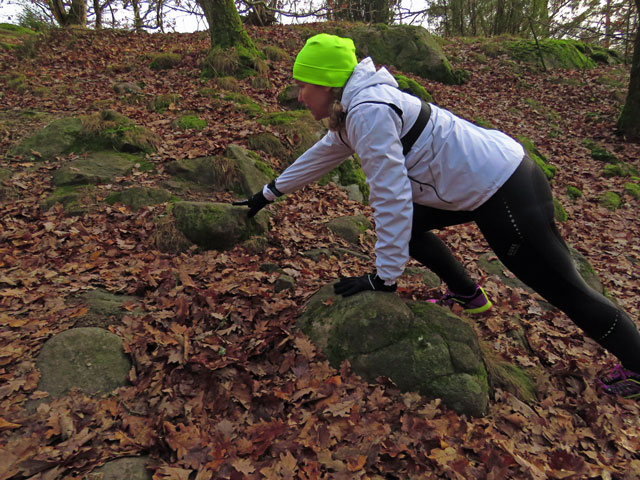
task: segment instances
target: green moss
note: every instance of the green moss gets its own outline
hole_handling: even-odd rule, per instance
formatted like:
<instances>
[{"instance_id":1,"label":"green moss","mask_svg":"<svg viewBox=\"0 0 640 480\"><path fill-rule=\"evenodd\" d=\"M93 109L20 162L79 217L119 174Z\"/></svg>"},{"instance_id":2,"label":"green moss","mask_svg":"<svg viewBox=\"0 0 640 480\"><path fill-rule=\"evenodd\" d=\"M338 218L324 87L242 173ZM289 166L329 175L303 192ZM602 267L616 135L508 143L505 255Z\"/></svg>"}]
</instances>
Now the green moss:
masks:
<instances>
[{"instance_id":1,"label":"green moss","mask_svg":"<svg viewBox=\"0 0 640 480\"><path fill-rule=\"evenodd\" d=\"M196 130L202 130L207 126L207 122L204 120L199 118L195 115L184 115L179 117L177 121L177 125L180 129L185 130L195 129Z\"/></svg>"},{"instance_id":2,"label":"green moss","mask_svg":"<svg viewBox=\"0 0 640 480\"><path fill-rule=\"evenodd\" d=\"M562 204L561 204L559 200L554 198L553 201L554 207L554 211L555 219L559 222L564 222L568 219L568 215Z\"/></svg>"},{"instance_id":3,"label":"green moss","mask_svg":"<svg viewBox=\"0 0 640 480\"><path fill-rule=\"evenodd\" d=\"M398 84L398 88L403 91L417 97L426 102L431 103L433 102L433 98L426 89L414 80L409 78L398 74L394 76Z\"/></svg>"},{"instance_id":4,"label":"green moss","mask_svg":"<svg viewBox=\"0 0 640 480\"><path fill-rule=\"evenodd\" d=\"M116 203L119 203L130 206L132 209L137 210L145 206L154 205L171 201L172 197L168 191L160 189L140 187L134 187L123 191L111 193L106 199L106 202L112 205Z\"/></svg>"},{"instance_id":5,"label":"green moss","mask_svg":"<svg viewBox=\"0 0 640 480\"><path fill-rule=\"evenodd\" d=\"M157 113L161 113L168 109L172 104L178 104L180 100L180 96L176 94L164 94L156 97L148 104L148 109Z\"/></svg>"},{"instance_id":6,"label":"green moss","mask_svg":"<svg viewBox=\"0 0 640 480\"><path fill-rule=\"evenodd\" d=\"M318 182L320 185L324 185L337 178L339 184L343 186L353 185L353 184L357 185L364 199L366 205L370 192L369 187L366 181L366 177L361 168L360 160L355 156L345 159L341 164L326 175L321 178Z\"/></svg>"},{"instance_id":7,"label":"green moss","mask_svg":"<svg viewBox=\"0 0 640 480\"><path fill-rule=\"evenodd\" d=\"M538 165L544 172L546 177L550 180L554 177L557 171L556 167L548 163L546 158L535 146L533 142L529 139L523 136L516 137L524 148L526 152Z\"/></svg>"},{"instance_id":8,"label":"green moss","mask_svg":"<svg viewBox=\"0 0 640 480\"><path fill-rule=\"evenodd\" d=\"M625 162L614 164L609 164L605 165L603 171L603 175L608 178L613 177L623 177L630 176L634 175L638 173L637 169L631 165Z\"/></svg>"},{"instance_id":9,"label":"green moss","mask_svg":"<svg viewBox=\"0 0 640 480\"><path fill-rule=\"evenodd\" d=\"M27 77L23 74L14 73L9 75L8 79L6 80L7 86L10 90L13 90L23 94L27 89Z\"/></svg>"},{"instance_id":10,"label":"green moss","mask_svg":"<svg viewBox=\"0 0 640 480\"><path fill-rule=\"evenodd\" d=\"M584 139L582 143L591 151L591 157L595 160L601 161L607 163L613 164L618 163L618 158L612 153L611 153L594 140L590 139Z\"/></svg>"},{"instance_id":11,"label":"green moss","mask_svg":"<svg viewBox=\"0 0 640 480\"><path fill-rule=\"evenodd\" d=\"M638 199L640 199L640 185L636 183L628 182L624 184L624 189L626 193L630 194L633 198Z\"/></svg>"},{"instance_id":12,"label":"green moss","mask_svg":"<svg viewBox=\"0 0 640 480\"><path fill-rule=\"evenodd\" d=\"M180 63L182 59L181 55L174 53L167 52L163 53L152 54L152 60L150 64L150 68L154 70L166 70L171 69L175 67Z\"/></svg>"},{"instance_id":13,"label":"green moss","mask_svg":"<svg viewBox=\"0 0 640 480\"><path fill-rule=\"evenodd\" d=\"M622 204L622 199L617 193L609 191L604 193L599 199L599 204L604 207L610 210L617 210Z\"/></svg>"},{"instance_id":14,"label":"green moss","mask_svg":"<svg viewBox=\"0 0 640 480\"><path fill-rule=\"evenodd\" d=\"M235 105L235 111L238 112L243 113L252 118L262 115L264 113L261 107L247 96L243 94L237 93L230 93L224 96L224 100L233 102Z\"/></svg>"},{"instance_id":15,"label":"green moss","mask_svg":"<svg viewBox=\"0 0 640 480\"><path fill-rule=\"evenodd\" d=\"M474 123L479 126L486 129L496 129L496 127L490 122L486 120L481 117L478 117L474 118Z\"/></svg>"},{"instance_id":16,"label":"green moss","mask_svg":"<svg viewBox=\"0 0 640 480\"><path fill-rule=\"evenodd\" d=\"M573 199L575 200L583 195L581 191L577 187L569 185L568 187L567 185L567 195Z\"/></svg>"},{"instance_id":17,"label":"green moss","mask_svg":"<svg viewBox=\"0 0 640 480\"><path fill-rule=\"evenodd\" d=\"M548 39L543 39L539 41L539 47L544 59L545 65L549 68L580 69L594 68L597 63L587 56L577 48L576 43L568 40ZM538 47L534 41L526 40L518 40L504 44L512 57L518 60L529 63L533 63L541 66Z\"/></svg>"},{"instance_id":18,"label":"green moss","mask_svg":"<svg viewBox=\"0 0 640 480\"><path fill-rule=\"evenodd\" d=\"M249 137L248 142L251 149L264 152L268 155L279 158L287 156L287 151L278 138L274 135L270 133L262 133Z\"/></svg>"},{"instance_id":19,"label":"green moss","mask_svg":"<svg viewBox=\"0 0 640 480\"><path fill-rule=\"evenodd\" d=\"M205 78L209 78L223 76L232 76L240 79L260 74L267 74L269 67L257 50L253 50L240 46L236 46L231 48L225 49L218 47L214 47L209 53L203 64L202 74Z\"/></svg>"},{"instance_id":20,"label":"green moss","mask_svg":"<svg viewBox=\"0 0 640 480\"><path fill-rule=\"evenodd\" d=\"M259 170L269 178L272 179L276 177L277 175L274 169L269 165L265 162L259 159L258 158L255 162L255 167Z\"/></svg>"}]
</instances>

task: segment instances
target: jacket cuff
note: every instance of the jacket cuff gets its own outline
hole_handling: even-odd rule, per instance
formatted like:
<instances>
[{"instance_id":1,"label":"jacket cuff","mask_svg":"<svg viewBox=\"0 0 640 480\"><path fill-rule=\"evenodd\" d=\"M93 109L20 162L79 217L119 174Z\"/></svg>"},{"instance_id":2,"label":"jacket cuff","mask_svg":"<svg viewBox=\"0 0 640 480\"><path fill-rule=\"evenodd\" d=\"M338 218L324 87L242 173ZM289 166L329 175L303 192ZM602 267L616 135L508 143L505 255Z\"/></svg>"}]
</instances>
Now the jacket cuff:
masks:
<instances>
[{"instance_id":1,"label":"jacket cuff","mask_svg":"<svg viewBox=\"0 0 640 480\"><path fill-rule=\"evenodd\" d=\"M275 185L276 180L274 180L268 184L264 186L263 190L263 194L267 200L271 202L275 200L277 198L283 195L283 193L278 190Z\"/></svg>"}]
</instances>

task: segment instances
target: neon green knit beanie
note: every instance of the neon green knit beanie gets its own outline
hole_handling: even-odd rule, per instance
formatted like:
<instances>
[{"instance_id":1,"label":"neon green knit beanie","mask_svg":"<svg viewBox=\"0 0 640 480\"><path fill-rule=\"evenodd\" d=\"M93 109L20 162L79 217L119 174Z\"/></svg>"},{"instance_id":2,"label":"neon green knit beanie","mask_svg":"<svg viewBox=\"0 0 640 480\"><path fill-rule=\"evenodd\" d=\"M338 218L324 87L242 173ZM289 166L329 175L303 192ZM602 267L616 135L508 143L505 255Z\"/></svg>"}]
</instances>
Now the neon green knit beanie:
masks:
<instances>
[{"instance_id":1,"label":"neon green knit beanie","mask_svg":"<svg viewBox=\"0 0 640 480\"><path fill-rule=\"evenodd\" d=\"M351 75L357 63L354 42L350 39L322 33L309 38L298 54L293 67L293 78L300 81L317 85L333 87L343 87Z\"/></svg>"}]
</instances>

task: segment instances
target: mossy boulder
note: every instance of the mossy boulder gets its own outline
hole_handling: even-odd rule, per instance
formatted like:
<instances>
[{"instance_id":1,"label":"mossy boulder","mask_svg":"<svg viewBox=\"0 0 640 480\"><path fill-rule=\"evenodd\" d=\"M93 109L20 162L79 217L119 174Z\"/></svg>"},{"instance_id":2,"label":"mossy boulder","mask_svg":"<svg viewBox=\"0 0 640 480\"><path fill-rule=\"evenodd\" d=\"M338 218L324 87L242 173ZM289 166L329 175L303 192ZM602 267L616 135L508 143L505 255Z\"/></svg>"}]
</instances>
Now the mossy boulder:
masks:
<instances>
[{"instance_id":1,"label":"mossy boulder","mask_svg":"<svg viewBox=\"0 0 640 480\"><path fill-rule=\"evenodd\" d=\"M290 163L316 143L327 131L323 124L315 120L309 111L305 110L293 110L293 111L270 113L264 115L259 119L259 123L271 129L278 134L281 142L290 154L284 159L286 164Z\"/></svg>"},{"instance_id":2,"label":"mossy boulder","mask_svg":"<svg viewBox=\"0 0 640 480\"><path fill-rule=\"evenodd\" d=\"M550 180L554 177L557 171L557 167L549 163L546 157L538 150L533 141L524 136L520 136L516 138L523 147L528 155L533 159L544 172L546 177Z\"/></svg>"},{"instance_id":3,"label":"mossy boulder","mask_svg":"<svg viewBox=\"0 0 640 480\"><path fill-rule=\"evenodd\" d=\"M614 211L622 206L622 198L617 193L612 191L609 191L602 194L599 198L598 203L602 206L610 210Z\"/></svg>"},{"instance_id":4,"label":"mossy boulder","mask_svg":"<svg viewBox=\"0 0 640 480\"><path fill-rule=\"evenodd\" d=\"M120 320L129 312L124 308L124 304L137 302L140 298L133 296L110 293L102 289L95 289L81 294L76 297L77 301L88 306L88 311L83 315L78 317L73 327L97 327L106 329L111 325L120 323Z\"/></svg>"},{"instance_id":5,"label":"mossy boulder","mask_svg":"<svg viewBox=\"0 0 640 480\"><path fill-rule=\"evenodd\" d=\"M101 480L152 480L152 472L146 468L150 461L149 457L122 457L109 461L102 466L94 470L91 474L86 477L88 480L92 479Z\"/></svg>"},{"instance_id":6,"label":"mossy boulder","mask_svg":"<svg viewBox=\"0 0 640 480\"><path fill-rule=\"evenodd\" d=\"M633 176L638 174L638 170L632 165L628 163L624 162L613 164L608 164L604 166L603 171L603 175L608 178L611 177L622 177Z\"/></svg>"},{"instance_id":7,"label":"mossy boulder","mask_svg":"<svg viewBox=\"0 0 640 480\"><path fill-rule=\"evenodd\" d=\"M104 329L92 327L86 327L67 330L50 338L43 346L37 358L36 363L41 375L38 390L46 391L51 395L47 398L54 398L65 395L72 389L77 389L88 394L107 394L126 383L131 364L124 351L122 341L118 336Z\"/></svg>"},{"instance_id":8,"label":"mossy boulder","mask_svg":"<svg viewBox=\"0 0 640 480\"><path fill-rule=\"evenodd\" d=\"M636 200L640 199L640 184L631 182L628 182L624 184L624 189L626 193L632 196Z\"/></svg>"},{"instance_id":9,"label":"mossy boulder","mask_svg":"<svg viewBox=\"0 0 640 480\"><path fill-rule=\"evenodd\" d=\"M96 203L96 188L92 185L70 185L66 186L57 187L40 205L42 209L46 210L57 204L61 204L66 214L72 216L79 216L89 211Z\"/></svg>"},{"instance_id":10,"label":"mossy boulder","mask_svg":"<svg viewBox=\"0 0 640 480\"><path fill-rule=\"evenodd\" d=\"M63 118L55 120L45 127L32 135L24 139L16 146L9 151L9 156L18 156L25 160L37 161L44 160L51 160L58 156L74 153L93 152L105 150L113 150L126 153L150 153L155 151L161 140L156 134L145 128L136 125L126 117L111 110L106 110L99 113L87 116Z\"/></svg>"},{"instance_id":11,"label":"mossy boulder","mask_svg":"<svg viewBox=\"0 0 640 480\"><path fill-rule=\"evenodd\" d=\"M582 191L578 188L574 186L570 185L568 185L566 190L568 195L571 199L575 200L583 196Z\"/></svg>"},{"instance_id":12,"label":"mossy boulder","mask_svg":"<svg viewBox=\"0 0 640 480\"><path fill-rule=\"evenodd\" d=\"M169 191L160 188L140 187L133 187L128 189L113 193L106 197L106 202L111 205L118 203L129 206L134 210L138 210L144 207L169 202L173 197Z\"/></svg>"},{"instance_id":13,"label":"mossy boulder","mask_svg":"<svg viewBox=\"0 0 640 480\"><path fill-rule=\"evenodd\" d=\"M340 237L355 245L359 245L360 241L360 235L364 234L366 231L373 228L371 223L365 215L357 215L355 216L347 216L335 218L327 222L327 228Z\"/></svg>"},{"instance_id":14,"label":"mossy boulder","mask_svg":"<svg viewBox=\"0 0 640 480\"><path fill-rule=\"evenodd\" d=\"M138 160L138 157L130 154L120 153L112 151L102 151L98 152L93 152L67 163L53 172L53 184L56 186L62 186L96 184L100 184L112 182L116 177L126 175L132 172Z\"/></svg>"},{"instance_id":15,"label":"mossy boulder","mask_svg":"<svg viewBox=\"0 0 640 480\"><path fill-rule=\"evenodd\" d=\"M151 62L148 66L153 70L165 70L172 69L178 66L182 59L182 55L172 52L163 52L159 53L151 54Z\"/></svg>"},{"instance_id":16,"label":"mossy boulder","mask_svg":"<svg viewBox=\"0 0 640 480\"><path fill-rule=\"evenodd\" d=\"M369 291L345 298L334 295L332 285L327 285L311 298L304 313L297 321L297 325L328 358L331 365L337 369L344 360L349 361L353 370L367 381L374 383L379 376L389 377L403 391L414 391L431 398L441 398L447 406L460 413L478 416L486 415L489 389L486 371L476 336L471 326L445 308L431 304L406 303L395 294Z\"/></svg>"},{"instance_id":17,"label":"mossy boulder","mask_svg":"<svg viewBox=\"0 0 640 480\"><path fill-rule=\"evenodd\" d=\"M531 40L519 40L510 42L506 42L505 46L513 58L528 63L532 63L541 66L540 57L540 51L544 59L544 63L547 68L578 69L588 69L596 66L596 61L592 59L583 47L585 45L570 40L548 39L542 39L538 41L539 51L535 41Z\"/></svg>"},{"instance_id":18,"label":"mossy boulder","mask_svg":"<svg viewBox=\"0 0 640 480\"><path fill-rule=\"evenodd\" d=\"M24 41L37 35L36 32L28 28L17 25L5 23L0 23L0 48L7 50L12 50L22 45Z\"/></svg>"},{"instance_id":19,"label":"mossy boulder","mask_svg":"<svg viewBox=\"0 0 640 480\"><path fill-rule=\"evenodd\" d=\"M185 181L208 187L216 191L231 191L241 196L246 197L252 195L275 177L275 171L255 153L236 145L230 144L225 152L224 156L203 157L192 159L182 159L169 163L165 170L176 178ZM178 184L173 181L172 186L179 188Z\"/></svg>"},{"instance_id":20,"label":"mossy boulder","mask_svg":"<svg viewBox=\"0 0 640 480\"><path fill-rule=\"evenodd\" d=\"M172 210L177 229L189 240L203 249L228 250L248 239L255 235L264 235L268 229L268 214L263 210L251 219L247 215L247 208L242 206L236 206L220 203L196 202L176 202Z\"/></svg>"},{"instance_id":21,"label":"mossy boulder","mask_svg":"<svg viewBox=\"0 0 640 480\"><path fill-rule=\"evenodd\" d=\"M278 96L278 101L279 105L289 110L302 110L306 108L304 104L298 101L299 88L297 84L293 84L286 87L282 90Z\"/></svg>"},{"instance_id":22,"label":"mossy boulder","mask_svg":"<svg viewBox=\"0 0 640 480\"><path fill-rule=\"evenodd\" d=\"M249 147L253 150L261 151L272 157L281 158L285 158L290 154L281 142L274 134L267 132L254 135L248 138Z\"/></svg>"},{"instance_id":23,"label":"mossy boulder","mask_svg":"<svg viewBox=\"0 0 640 480\"><path fill-rule=\"evenodd\" d=\"M393 76L398 84L398 88L404 92L408 93L428 103L433 103L433 98L426 89L414 80L402 75L398 74Z\"/></svg>"},{"instance_id":24,"label":"mossy boulder","mask_svg":"<svg viewBox=\"0 0 640 480\"><path fill-rule=\"evenodd\" d=\"M345 160L339 165L318 181L318 184L324 185L332 181L347 191L349 198L363 203L367 205L370 190L366 180L366 176L362 170L359 158L355 154Z\"/></svg>"},{"instance_id":25,"label":"mossy boulder","mask_svg":"<svg viewBox=\"0 0 640 480\"><path fill-rule=\"evenodd\" d=\"M423 27L407 25L388 26L382 25L350 24L334 28L336 34L346 37L352 38L356 46L356 52L361 57L370 56L377 65L392 65L399 70L417 75L432 80L447 84L462 84L462 79L460 75L454 72L442 49L433 36Z\"/></svg>"}]
</instances>

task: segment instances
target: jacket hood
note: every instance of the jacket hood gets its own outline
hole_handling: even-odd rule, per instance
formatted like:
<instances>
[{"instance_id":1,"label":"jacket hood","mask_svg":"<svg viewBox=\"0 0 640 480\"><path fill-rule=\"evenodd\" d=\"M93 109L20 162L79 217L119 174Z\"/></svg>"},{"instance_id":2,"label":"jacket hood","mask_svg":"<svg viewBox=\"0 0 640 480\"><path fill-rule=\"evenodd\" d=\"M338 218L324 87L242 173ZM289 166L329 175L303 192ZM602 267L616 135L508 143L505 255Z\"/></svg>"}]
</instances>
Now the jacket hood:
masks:
<instances>
[{"instance_id":1,"label":"jacket hood","mask_svg":"<svg viewBox=\"0 0 640 480\"><path fill-rule=\"evenodd\" d=\"M376 71L374 63L370 57L365 57L355 68L345 86L341 102L345 111L349 109L354 98L365 88L376 85L388 85L397 88L398 85L395 79L387 69L383 67Z\"/></svg>"}]
</instances>

